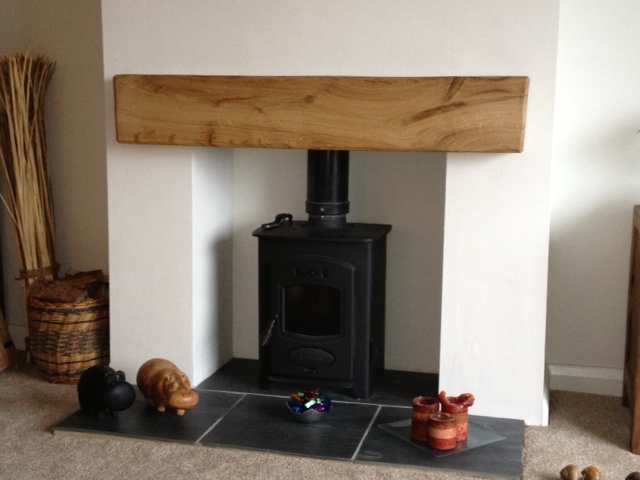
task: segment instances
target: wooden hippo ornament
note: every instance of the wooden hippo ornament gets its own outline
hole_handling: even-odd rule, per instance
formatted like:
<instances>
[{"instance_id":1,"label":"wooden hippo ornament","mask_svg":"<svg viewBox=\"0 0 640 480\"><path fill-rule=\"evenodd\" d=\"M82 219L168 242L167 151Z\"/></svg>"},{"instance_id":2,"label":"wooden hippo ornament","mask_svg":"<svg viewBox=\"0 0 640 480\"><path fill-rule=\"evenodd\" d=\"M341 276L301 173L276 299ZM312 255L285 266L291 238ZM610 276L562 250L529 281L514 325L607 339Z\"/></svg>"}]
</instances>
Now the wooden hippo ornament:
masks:
<instances>
[{"instance_id":1,"label":"wooden hippo ornament","mask_svg":"<svg viewBox=\"0 0 640 480\"><path fill-rule=\"evenodd\" d=\"M132 385L125 380L125 374L121 371L116 371L112 368L106 365L97 365L91 367L82 373L77 386L79 403L82 410L97 418L102 418L105 413L116 416L119 411L125 410L132 406L135 400L135 391Z\"/></svg>"},{"instance_id":2,"label":"wooden hippo ornament","mask_svg":"<svg viewBox=\"0 0 640 480\"><path fill-rule=\"evenodd\" d=\"M199 394L191 389L189 378L171 362L160 358L154 358L144 363L137 372L137 383L138 387L148 403L159 411L164 412L167 406L176 409L177 415L182 416L186 410L191 410L196 406L199 400Z\"/></svg>"}]
</instances>

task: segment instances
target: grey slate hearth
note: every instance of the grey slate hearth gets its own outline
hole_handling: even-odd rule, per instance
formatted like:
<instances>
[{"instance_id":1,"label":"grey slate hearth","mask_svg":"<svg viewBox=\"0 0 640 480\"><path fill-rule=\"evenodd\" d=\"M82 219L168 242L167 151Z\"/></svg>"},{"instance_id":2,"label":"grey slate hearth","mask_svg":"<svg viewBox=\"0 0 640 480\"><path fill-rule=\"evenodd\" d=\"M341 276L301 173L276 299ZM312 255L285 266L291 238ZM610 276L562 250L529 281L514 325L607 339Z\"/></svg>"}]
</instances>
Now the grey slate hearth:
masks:
<instances>
[{"instance_id":1,"label":"grey slate hearth","mask_svg":"<svg viewBox=\"0 0 640 480\"><path fill-rule=\"evenodd\" d=\"M258 389L258 361L234 359L197 387L200 397L199 405L180 418L172 411L160 413L149 407L138 390L135 404L115 418L109 417L97 420L79 410L54 428L55 434L72 434L83 433L196 444L213 447L220 446L389 466L477 474L490 477L520 479L522 474L522 453L524 441L524 423L518 420L500 419L470 415L473 428L484 431L490 443L446 456L439 456L399 434L390 434L390 426L405 425L411 418L411 398L420 395L437 395L438 375L393 371L387 371L373 396L365 400L356 400L344 393L322 390L335 402L332 411L317 424L303 424L294 420L284 404L291 392L312 386L275 384L267 391Z\"/></svg>"}]
</instances>

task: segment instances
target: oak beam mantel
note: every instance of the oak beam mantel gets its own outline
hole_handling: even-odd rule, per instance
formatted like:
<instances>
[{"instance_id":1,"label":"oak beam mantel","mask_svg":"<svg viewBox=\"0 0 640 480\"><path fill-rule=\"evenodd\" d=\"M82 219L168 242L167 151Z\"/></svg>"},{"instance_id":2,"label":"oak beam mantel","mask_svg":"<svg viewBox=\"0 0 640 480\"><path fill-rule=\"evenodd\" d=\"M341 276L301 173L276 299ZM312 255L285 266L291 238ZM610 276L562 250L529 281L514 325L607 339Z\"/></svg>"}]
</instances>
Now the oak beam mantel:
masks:
<instances>
[{"instance_id":1,"label":"oak beam mantel","mask_svg":"<svg viewBox=\"0 0 640 480\"><path fill-rule=\"evenodd\" d=\"M525 77L294 77L147 75L116 75L114 79L117 139L121 143L248 148L461 152L519 152L523 151L529 78Z\"/></svg>"}]
</instances>

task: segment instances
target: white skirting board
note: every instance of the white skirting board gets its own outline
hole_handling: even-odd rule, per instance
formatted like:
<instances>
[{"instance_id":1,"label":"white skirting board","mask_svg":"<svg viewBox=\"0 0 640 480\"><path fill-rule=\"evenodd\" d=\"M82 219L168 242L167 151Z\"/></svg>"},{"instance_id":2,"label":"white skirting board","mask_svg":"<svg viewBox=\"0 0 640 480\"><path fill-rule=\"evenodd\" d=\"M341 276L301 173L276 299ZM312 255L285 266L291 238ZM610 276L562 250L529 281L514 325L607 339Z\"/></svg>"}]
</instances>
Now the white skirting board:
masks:
<instances>
[{"instance_id":1,"label":"white skirting board","mask_svg":"<svg viewBox=\"0 0 640 480\"><path fill-rule=\"evenodd\" d=\"M552 364L547 365L550 389L597 394L602 395L622 396L623 380L623 369L579 366Z\"/></svg>"}]
</instances>

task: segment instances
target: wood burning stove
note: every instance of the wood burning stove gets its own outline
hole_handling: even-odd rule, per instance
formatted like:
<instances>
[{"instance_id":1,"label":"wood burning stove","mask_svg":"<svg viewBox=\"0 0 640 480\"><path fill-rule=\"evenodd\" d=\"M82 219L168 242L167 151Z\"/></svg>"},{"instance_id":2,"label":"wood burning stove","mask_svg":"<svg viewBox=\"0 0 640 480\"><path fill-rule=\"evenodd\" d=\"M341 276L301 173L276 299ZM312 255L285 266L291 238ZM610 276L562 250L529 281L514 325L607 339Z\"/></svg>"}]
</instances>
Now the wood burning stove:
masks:
<instances>
[{"instance_id":1,"label":"wood burning stove","mask_svg":"<svg viewBox=\"0 0 640 480\"><path fill-rule=\"evenodd\" d=\"M264 224L252 233L259 239L259 274L260 386L265 389L274 381L311 383L315 386L329 386L350 390L356 398L366 398L372 395L376 377L382 372L384 364L385 287L386 269L386 237L391 229L391 225L348 223L345 218L349 210L348 191L349 151L308 151L307 195L306 210L309 215L308 221L294 221L290 214L278 214L273 222Z\"/></svg>"}]
</instances>

